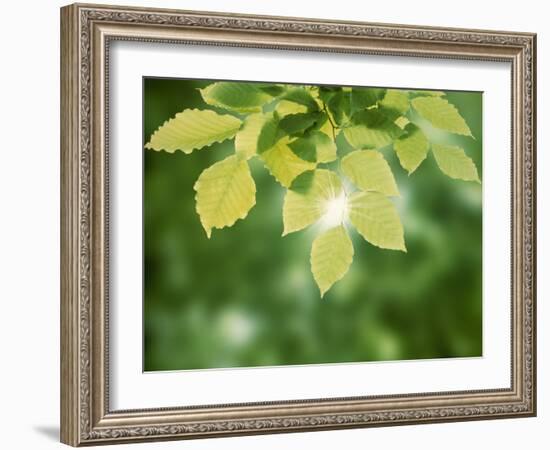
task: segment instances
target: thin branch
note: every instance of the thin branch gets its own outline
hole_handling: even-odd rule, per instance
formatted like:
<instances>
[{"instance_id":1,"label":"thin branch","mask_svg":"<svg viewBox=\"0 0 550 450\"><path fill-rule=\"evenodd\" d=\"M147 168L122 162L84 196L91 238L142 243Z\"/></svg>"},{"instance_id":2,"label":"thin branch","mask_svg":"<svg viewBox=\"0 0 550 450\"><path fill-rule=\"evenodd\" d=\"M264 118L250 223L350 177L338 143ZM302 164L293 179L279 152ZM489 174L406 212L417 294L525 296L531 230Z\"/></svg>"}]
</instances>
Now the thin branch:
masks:
<instances>
[{"instance_id":1,"label":"thin branch","mask_svg":"<svg viewBox=\"0 0 550 450\"><path fill-rule=\"evenodd\" d=\"M329 122L330 123L332 128L333 140L336 141L336 136L335 131L337 127L336 127L331 118L331 116L328 110L324 101L322 101L323 105L323 110L326 114Z\"/></svg>"}]
</instances>

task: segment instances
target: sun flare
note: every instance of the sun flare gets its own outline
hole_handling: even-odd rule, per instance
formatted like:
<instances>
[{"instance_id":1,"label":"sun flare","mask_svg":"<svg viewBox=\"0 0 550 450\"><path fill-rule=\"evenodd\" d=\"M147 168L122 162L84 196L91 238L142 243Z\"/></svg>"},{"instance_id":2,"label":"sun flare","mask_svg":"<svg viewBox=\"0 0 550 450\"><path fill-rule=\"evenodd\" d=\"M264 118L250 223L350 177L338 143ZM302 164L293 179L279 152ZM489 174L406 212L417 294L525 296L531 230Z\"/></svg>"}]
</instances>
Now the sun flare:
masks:
<instances>
[{"instance_id":1,"label":"sun flare","mask_svg":"<svg viewBox=\"0 0 550 450\"><path fill-rule=\"evenodd\" d=\"M343 193L339 196L331 199L327 202L324 216L323 217L323 222L326 227L329 228L337 226L343 223L347 218L348 210L347 199L346 195Z\"/></svg>"}]
</instances>

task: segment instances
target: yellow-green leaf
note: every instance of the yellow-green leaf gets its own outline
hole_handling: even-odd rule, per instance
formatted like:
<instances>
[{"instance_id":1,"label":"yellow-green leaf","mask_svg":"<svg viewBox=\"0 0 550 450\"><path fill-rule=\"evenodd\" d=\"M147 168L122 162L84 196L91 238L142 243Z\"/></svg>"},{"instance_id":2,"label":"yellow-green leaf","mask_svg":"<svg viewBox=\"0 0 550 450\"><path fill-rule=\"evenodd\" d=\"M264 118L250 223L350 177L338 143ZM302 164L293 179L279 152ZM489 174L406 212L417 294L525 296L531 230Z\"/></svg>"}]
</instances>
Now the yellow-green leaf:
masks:
<instances>
[{"instance_id":1,"label":"yellow-green leaf","mask_svg":"<svg viewBox=\"0 0 550 450\"><path fill-rule=\"evenodd\" d=\"M381 107L385 110L385 112L393 117L398 117L402 115L408 111L410 105L409 102L409 98L407 92L405 91L393 89L388 89L383 99L379 103Z\"/></svg>"},{"instance_id":2,"label":"yellow-green leaf","mask_svg":"<svg viewBox=\"0 0 550 450\"><path fill-rule=\"evenodd\" d=\"M212 228L230 227L239 219L244 219L250 210L255 204L256 187L246 160L240 158L236 155L232 155L223 160L216 163L203 171L200 175L194 186L196 193L196 209L208 237L210 237Z\"/></svg>"},{"instance_id":3,"label":"yellow-green leaf","mask_svg":"<svg viewBox=\"0 0 550 450\"><path fill-rule=\"evenodd\" d=\"M400 128L404 130L405 128L410 122L407 117L403 116L401 116L396 119L395 119L394 123Z\"/></svg>"},{"instance_id":4,"label":"yellow-green leaf","mask_svg":"<svg viewBox=\"0 0 550 450\"><path fill-rule=\"evenodd\" d=\"M363 148L380 148L392 143L392 138L385 131L381 130L370 129L363 125L356 125L344 129L343 132L346 139L352 147L360 149Z\"/></svg>"},{"instance_id":5,"label":"yellow-green leaf","mask_svg":"<svg viewBox=\"0 0 550 450\"><path fill-rule=\"evenodd\" d=\"M261 153L270 148L274 145L277 139L277 127L278 121L274 117L273 113L256 113L248 116L245 120L244 125L235 138L235 145L236 153L242 157L249 159L257 153Z\"/></svg>"},{"instance_id":6,"label":"yellow-green leaf","mask_svg":"<svg viewBox=\"0 0 550 450\"><path fill-rule=\"evenodd\" d=\"M467 156L462 148L454 146L434 144L432 146L432 151L435 157L436 161L442 172L452 178L468 181L475 181L480 182L476 167L472 159Z\"/></svg>"},{"instance_id":7,"label":"yellow-green leaf","mask_svg":"<svg viewBox=\"0 0 550 450\"><path fill-rule=\"evenodd\" d=\"M323 133L329 137L333 142L334 140L335 130L327 116L319 129L319 131Z\"/></svg>"},{"instance_id":8,"label":"yellow-green leaf","mask_svg":"<svg viewBox=\"0 0 550 450\"><path fill-rule=\"evenodd\" d=\"M303 87L290 87L287 92L283 94L280 98L284 100L302 105L306 107L308 111L313 111L318 110L318 104L314 97L314 92Z\"/></svg>"},{"instance_id":9,"label":"yellow-green leaf","mask_svg":"<svg viewBox=\"0 0 550 450\"><path fill-rule=\"evenodd\" d=\"M285 138L280 140L271 148L260 155L265 165L269 171L277 180L282 186L289 187L294 179L299 175L304 172L315 168L316 164L311 162L306 161L298 157L288 146L288 139Z\"/></svg>"},{"instance_id":10,"label":"yellow-green leaf","mask_svg":"<svg viewBox=\"0 0 550 450\"><path fill-rule=\"evenodd\" d=\"M410 90L412 91L408 91L410 97L429 96L433 96L440 97L445 96L445 92L443 91L423 90Z\"/></svg>"},{"instance_id":11,"label":"yellow-green leaf","mask_svg":"<svg viewBox=\"0 0 550 450\"><path fill-rule=\"evenodd\" d=\"M237 154L242 156L247 159L248 159L255 155L257 151L258 139L263 126L270 116L262 113L256 113L250 115L245 119L244 124L235 137L235 149Z\"/></svg>"},{"instance_id":12,"label":"yellow-green leaf","mask_svg":"<svg viewBox=\"0 0 550 450\"><path fill-rule=\"evenodd\" d=\"M312 273L321 293L321 297L331 288L333 284L342 279L347 272L353 260L354 250L351 240L344 226L341 225L323 232L315 238L312 245L310 261Z\"/></svg>"},{"instance_id":13,"label":"yellow-green leaf","mask_svg":"<svg viewBox=\"0 0 550 450\"><path fill-rule=\"evenodd\" d=\"M274 98L260 87L263 86L254 83L232 82L217 82L199 90L205 102L210 105L242 113L259 112L264 104L268 103Z\"/></svg>"},{"instance_id":14,"label":"yellow-green leaf","mask_svg":"<svg viewBox=\"0 0 550 450\"><path fill-rule=\"evenodd\" d=\"M308 110L307 106L287 100L282 100L277 103L275 110L281 118L282 117L292 114L304 113Z\"/></svg>"},{"instance_id":15,"label":"yellow-green leaf","mask_svg":"<svg viewBox=\"0 0 550 450\"><path fill-rule=\"evenodd\" d=\"M394 148L399 159L401 166L408 171L409 175L414 172L426 157L429 149L429 143L425 135L418 127L411 123L409 123L405 128L406 134L398 139L394 142Z\"/></svg>"},{"instance_id":16,"label":"yellow-green leaf","mask_svg":"<svg viewBox=\"0 0 550 450\"><path fill-rule=\"evenodd\" d=\"M411 103L417 112L435 127L441 129L460 135L472 136L471 132L467 124L454 105L450 104L445 98L434 96L421 96L413 99Z\"/></svg>"},{"instance_id":17,"label":"yellow-green leaf","mask_svg":"<svg viewBox=\"0 0 550 450\"><path fill-rule=\"evenodd\" d=\"M336 145L332 139L327 135L320 131L318 132L313 132L310 137L313 141L316 148L317 160L318 163L326 163L334 161L337 157L337 149Z\"/></svg>"},{"instance_id":18,"label":"yellow-green leaf","mask_svg":"<svg viewBox=\"0 0 550 450\"><path fill-rule=\"evenodd\" d=\"M381 153L375 150L360 150L349 153L341 161L341 167L344 174L360 189L367 191L376 191L389 196L398 196L399 192L392 172L388 164Z\"/></svg>"},{"instance_id":19,"label":"yellow-green leaf","mask_svg":"<svg viewBox=\"0 0 550 450\"><path fill-rule=\"evenodd\" d=\"M178 149L188 154L195 150L212 144L216 142L221 142L234 136L241 126L241 120L230 115L220 115L213 111L207 110L188 109L179 113L173 118L167 121L153 133L150 140L145 146L145 148L158 151L163 150L172 153Z\"/></svg>"},{"instance_id":20,"label":"yellow-green leaf","mask_svg":"<svg viewBox=\"0 0 550 450\"><path fill-rule=\"evenodd\" d=\"M283 236L296 231L303 229L319 220L326 212L331 200L335 199L341 196L343 192L343 187L339 178L334 172L324 169L317 169L317 170L305 172L295 179L285 196L283 208L283 219L284 227Z\"/></svg>"},{"instance_id":21,"label":"yellow-green leaf","mask_svg":"<svg viewBox=\"0 0 550 450\"><path fill-rule=\"evenodd\" d=\"M404 230L395 206L389 199L382 194L374 192L354 192L349 199L349 219L361 235L370 243L381 248L406 251L404 239Z\"/></svg>"}]
</instances>

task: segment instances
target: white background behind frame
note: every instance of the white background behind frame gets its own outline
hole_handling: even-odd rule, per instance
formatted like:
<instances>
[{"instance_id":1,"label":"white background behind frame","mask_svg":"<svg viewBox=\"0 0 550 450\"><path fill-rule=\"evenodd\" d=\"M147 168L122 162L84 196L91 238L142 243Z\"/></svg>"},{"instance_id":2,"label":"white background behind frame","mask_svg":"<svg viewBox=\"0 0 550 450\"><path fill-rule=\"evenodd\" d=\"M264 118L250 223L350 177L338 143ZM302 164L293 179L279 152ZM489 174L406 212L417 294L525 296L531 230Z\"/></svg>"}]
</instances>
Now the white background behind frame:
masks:
<instances>
[{"instance_id":1,"label":"white background behind frame","mask_svg":"<svg viewBox=\"0 0 550 450\"><path fill-rule=\"evenodd\" d=\"M110 409L118 410L251 402L505 388L510 387L510 273L510 231L499 224L510 224L511 104L511 67L509 63L495 62L296 51L124 41L113 40L110 45L109 100L110 216L110 293L109 297ZM292 82L308 84L330 84L483 91L483 357L372 363L336 364L158 372L142 373L142 176L143 172L142 127L142 81L144 76Z\"/></svg>"},{"instance_id":2,"label":"white background behind frame","mask_svg":"<svg viewBox=\"0 0 550 450\"><path fill-rule=\"evenodd\" d=\"M4 220L0 221L0 237L2 280L0 291L3 308L0 331L3 353L0 389L3 407L0 416L7 432L2 437L3 446L15 450L58 450L67 448L59 443L59 84L59 7L69 2L62 0L28 0L23 11L20 4L8 1L2 8L7 19L0 30L5 61L17 61L17 69L0 71L3 105L0 111L3 134L3 148L0 175ZM550 327L539 326L537 331L538 353L538 417L316 432L146 443L138 445L142 450L279 450L330 449L363 450L367 447L391 449L407 448L429 450L462 450L486 446L501 450L546 449L550 418ZM464 0L453 7L436 0L400 0L364 3L351 0L331 2L300 2L289 0L270 2L247 0L118 0L115 3L146 7L160 7L377 22L538 32L538 123L537 140L539 149L550 148L550 132L544 124L550 123L550 84L544 81L550 77L550 39L547 20L547 4L538 0L491 2ZM538 324L550 322L550 303L544 301L550 294L550 256L550 233L543 232L538 235ZM550 177L546 175L546 168L550 167L550 152L538 151L538 230L550 230L550 205L543 193L550 192ZM39 136L41 144L21 148L21 136L29 136L28 119L33 108L45 112L35 124L29 143ZM122 444L115 449L136 450L136 444ZM22 33L21 20L32 32ZM32 87L32 101L25 94Z\"/></svg>"}]
</instances>

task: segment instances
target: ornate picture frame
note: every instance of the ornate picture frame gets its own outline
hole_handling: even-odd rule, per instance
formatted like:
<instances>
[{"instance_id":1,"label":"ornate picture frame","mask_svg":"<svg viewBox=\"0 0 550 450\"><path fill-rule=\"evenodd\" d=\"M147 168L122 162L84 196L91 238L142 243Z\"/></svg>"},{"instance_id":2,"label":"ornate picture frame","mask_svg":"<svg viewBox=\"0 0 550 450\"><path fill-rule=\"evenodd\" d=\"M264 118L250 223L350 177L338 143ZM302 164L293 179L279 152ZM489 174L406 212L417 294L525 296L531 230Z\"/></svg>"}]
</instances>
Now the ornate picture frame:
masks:
<instances>
[{"instance_id":1,"label":"ornate picture frame","mask_svg":"<svg viewBox=\"0 0 550 450\"><path fill-rule=\"evenodd\" d=\"M72 446L252 434L306 431L362 427L535 416L536 410L536 35L527 33L423 27L217 13L75 4L61 8L61 413L61 441ZM110 46L115 41L197 44L249 48L417 57L426 58L508 62L511 66L511 206L511 324L510 384L508 388L366 396L211 405L201 407L185 405L134 410L113 410L110 404L109 366L112 356L109 351L109 182L109 68Z\"/></svg>"}]
</instances>

